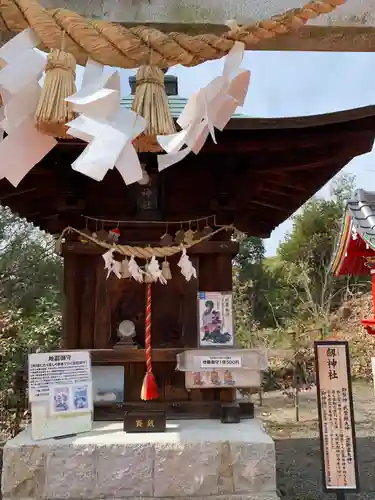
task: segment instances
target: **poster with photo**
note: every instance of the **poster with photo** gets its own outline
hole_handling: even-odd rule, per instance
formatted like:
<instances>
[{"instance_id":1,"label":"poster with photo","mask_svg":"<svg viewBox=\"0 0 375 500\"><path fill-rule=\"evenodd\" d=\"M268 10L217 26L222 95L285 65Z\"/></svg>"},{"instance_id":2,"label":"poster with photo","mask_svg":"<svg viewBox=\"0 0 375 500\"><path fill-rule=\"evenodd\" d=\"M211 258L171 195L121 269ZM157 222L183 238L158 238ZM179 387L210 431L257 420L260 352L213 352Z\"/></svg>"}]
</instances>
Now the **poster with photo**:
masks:
<instances>
[{"instance_id":1,"label":"poster with photo","mask_svg":"<svg viewBox=\"0 0 375 500\"><path fill-rule=\"evenodd\" d=\"M91 383L83 383L85 384L60 385L50 386L50 411L51 415L65 415L77 413L88 413L92 411L92 394Z\"/></svg>"},{"instance_id":2,"label":"poster with photo","mask_svg":"<svg viewBox=\"0 0 375 500\"><path fill-rule=\"evenodd\" d=\"M233 347L234 343L234 334L232 308L232 293L228 292L198 292L198 312L199 316L198 321L199 343L199 347L211 347L215 346L226 347L224 346Z\"/></svg>"}]
</instances>

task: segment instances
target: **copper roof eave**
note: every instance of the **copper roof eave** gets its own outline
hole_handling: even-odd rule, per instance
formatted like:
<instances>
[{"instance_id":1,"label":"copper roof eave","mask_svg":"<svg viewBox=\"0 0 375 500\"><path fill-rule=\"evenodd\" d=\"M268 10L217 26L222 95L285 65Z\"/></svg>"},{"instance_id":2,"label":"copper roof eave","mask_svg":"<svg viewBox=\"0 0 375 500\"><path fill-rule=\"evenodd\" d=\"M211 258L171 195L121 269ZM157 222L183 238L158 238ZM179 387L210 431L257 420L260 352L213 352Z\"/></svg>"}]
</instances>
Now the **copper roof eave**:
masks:
<instances>
[{"instance_id":1,"label":"copper roof eave","mask_svg":"<svg viewBox=\"0 0 375 500\"><path fill-rule=\"evenodd\" d=\"M298 129L303 128L316 127L333 124L337 124L360 120L364 118L375 117L375 105L367 106L340 111L323 114L307 116L293 117L267 118L260 118L238 117L231 119L226 128L236 130L259 130L266 129L270 130L279 129Z\"/></svg>"},{"instance_id":2,"label":"copper roof eave","mask_svg":"<svg viewBox=\"0 0 375 500\"><path fill-rule=\"evenodd\" d=\"M186 166L195 176L205 171L208 179L212 179L212 194L228 196L228 201L218 206L219 213L230 219L242 230L251 234L265 237L289 216L355 156L370 152L375 134L375 105L351 110L308 117L267 119L259 118L234 118L218 137L218 144L214 146L209 139L201 154L187 159L162 174L163 182L171 178L170 186L174 186ZM51 232L59 232L58 225L77 222L76 216L82 213L79 203L86 202L85 215L92 215L94 196L107 197L100 215L110 215L119 208L119 216L123 207L117 202L129 193L112 171L108 174L109 178L98 184L73 171L69 166L79 152L77 146L83 148L85 144L74 141L62 141L56 150L29 173L17 189L12 188L6 180L0 181L0 200L29 221ZM174 204L171 210L181 220L190 211L189 217L202 216L213 212L208 202L201 203L202 193L194 188L189 207L180 203L181 209ZM195 195L199 202L196 206L193 202ZM228 182L218 181L230 177ZM218 157L222 158L222 162L216 163ZM211 177L211 173L220 174ZM179 203L178 197L173 201Z\"/></svg>"}]
</instances>

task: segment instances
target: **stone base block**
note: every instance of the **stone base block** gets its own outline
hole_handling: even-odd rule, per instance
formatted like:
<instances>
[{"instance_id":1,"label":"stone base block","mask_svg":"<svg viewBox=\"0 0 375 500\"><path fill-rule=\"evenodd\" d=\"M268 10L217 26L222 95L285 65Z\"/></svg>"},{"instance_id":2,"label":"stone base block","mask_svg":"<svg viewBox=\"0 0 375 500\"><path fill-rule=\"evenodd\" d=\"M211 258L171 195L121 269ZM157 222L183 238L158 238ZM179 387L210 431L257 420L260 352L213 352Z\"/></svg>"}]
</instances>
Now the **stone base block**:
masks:
<instances>
[{"instance_id":1,"label":"stone base block","mask_svg":"<svg viewBox=\"0 0 375 500\"><path fill-rule=\"evenodd\" d=\"M95 423L92 432L62 439L51 439L36 442L32 441L28 428L6 444L4 450L2 484L3 499L39 500L82 499L122 499L130 500L162 498L194 500L276 500L275 453L274 443L257 420L244 421L238 424L222 424L213 420L189 420L185 421L168 421L166 433L128 434L123 432L121 423Z\"/></svg>"}]
</instances>

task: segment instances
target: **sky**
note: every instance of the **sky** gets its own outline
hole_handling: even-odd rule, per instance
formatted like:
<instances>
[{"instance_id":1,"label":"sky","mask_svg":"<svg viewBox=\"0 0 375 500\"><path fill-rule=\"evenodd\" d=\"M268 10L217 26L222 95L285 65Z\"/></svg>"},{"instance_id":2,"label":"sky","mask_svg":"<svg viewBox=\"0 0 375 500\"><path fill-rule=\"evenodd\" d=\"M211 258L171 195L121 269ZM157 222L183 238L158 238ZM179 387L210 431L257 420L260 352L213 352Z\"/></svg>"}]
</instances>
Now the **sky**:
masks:
<instances>
[{"instance_id":1,"label":"sky","mask_svg":"<svg viewBox=\"0 0 375 500\"><path fill-rule=\"evenodd\" d=\"M251 81L246 101L241 111L249 116L266 118L316 115L375 104L375 53L272 52L262 51L246 52L242 66L251 70ZM170 69L169 73L178 76L180 96L187 97L221 73L223 62L220 60L207 62L195 68L186 68L179 66ZM353 159L341 172L355 174L357 187L375 190L375 151ZM292 226L291 218L276 228L265 242L267 256L274 255L278 246ZM130 93L128 77L136 71L121 70L121 92L123 96ZM327 184L318 194L322 196L329 196L329 188ZM79 80L82 72L76 72Z\"/></svg>"}]
</instances>

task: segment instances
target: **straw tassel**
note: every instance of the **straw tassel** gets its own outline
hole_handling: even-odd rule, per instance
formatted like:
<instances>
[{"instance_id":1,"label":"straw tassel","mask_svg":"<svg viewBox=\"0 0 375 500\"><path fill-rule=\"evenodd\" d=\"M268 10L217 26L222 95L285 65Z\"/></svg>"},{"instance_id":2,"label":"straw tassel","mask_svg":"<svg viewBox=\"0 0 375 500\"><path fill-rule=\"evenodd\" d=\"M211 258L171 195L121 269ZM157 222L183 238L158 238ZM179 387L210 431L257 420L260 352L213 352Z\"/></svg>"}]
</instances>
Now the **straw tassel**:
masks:
<instances>
[{"instance_id":1,"label":"straw tassel","mask_svg":"<svg viewBox=\"0 0 375 500\"><path fill-rule=\"evenodd\" d=\"M143 383L141 393L141 399L145 401L153 400L159 398L158 389L155 378L152 372L151 336L151 282L146 285L146 306L145 329L145 342L146 364L146 372Z\"/></svg>"},{"instance_id":2,"label":"straw tassel","mask_svg":"<svg viewBox=\"0 0 375 500\"><path fill-rule=\"evenodd\" d=\"M164 74L162 70L154 66L141 66L138 70L136 76L136 88L132 108L136 112L145 118L148 125L144 133L138 137L133 143L138 152L160 152L161 148L156 139L156 135L168 135L176 132L174 121L170 113L168 99L165 89L164 80Z\"/></svg>"},{"instance_id":3,"label":"straw tassel","mask_svg":"<svg viewBox=\"0 0 375 500\"><path fill-rule=\"evenodd\" d=\"M76 60L73 55L62 50L56 49L52 49L49 54L45 72L45 79L35 116L36 128L44 134L58 138L65 138L67 129L65 124L74 119L77 115L73 111L72 104L65 101L65 98L76 92L75 79Z\"/></svg>"}]
</instances>

